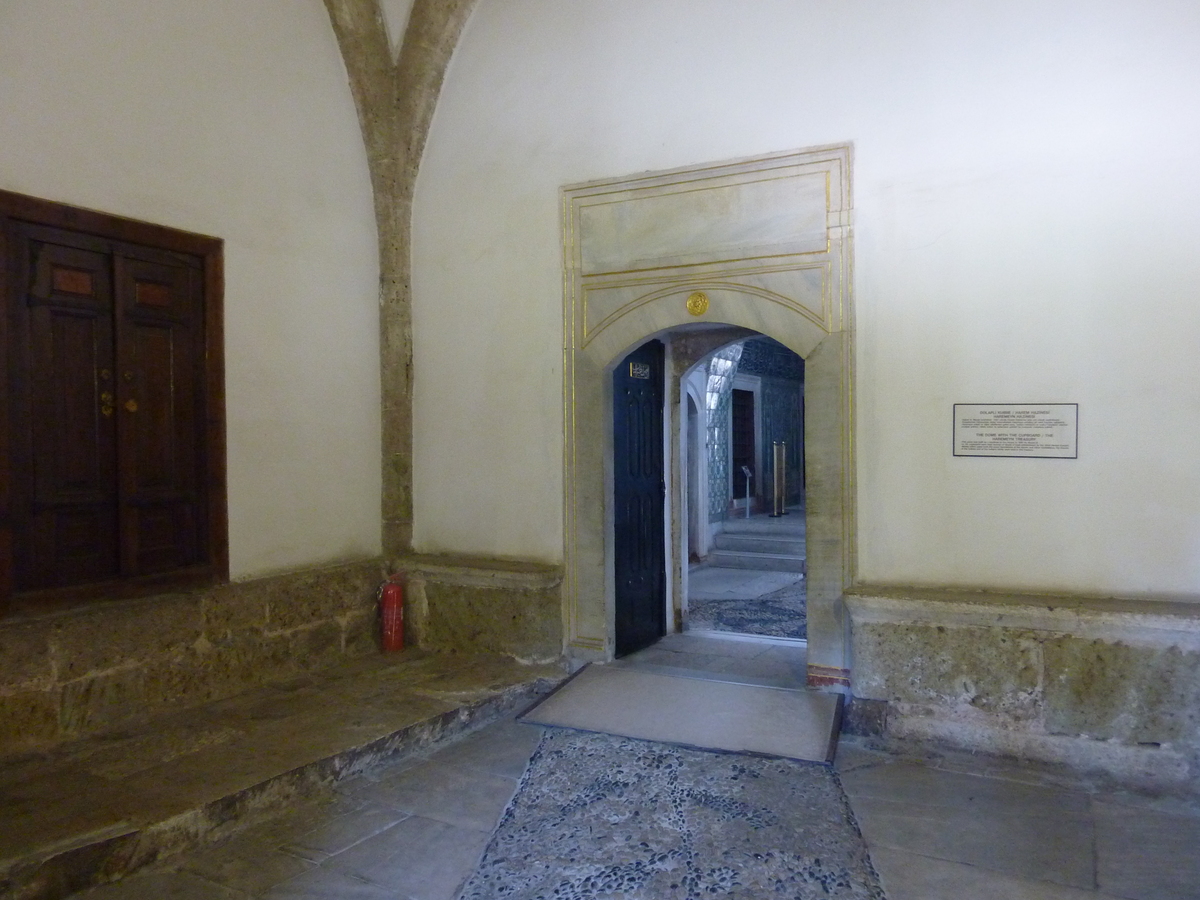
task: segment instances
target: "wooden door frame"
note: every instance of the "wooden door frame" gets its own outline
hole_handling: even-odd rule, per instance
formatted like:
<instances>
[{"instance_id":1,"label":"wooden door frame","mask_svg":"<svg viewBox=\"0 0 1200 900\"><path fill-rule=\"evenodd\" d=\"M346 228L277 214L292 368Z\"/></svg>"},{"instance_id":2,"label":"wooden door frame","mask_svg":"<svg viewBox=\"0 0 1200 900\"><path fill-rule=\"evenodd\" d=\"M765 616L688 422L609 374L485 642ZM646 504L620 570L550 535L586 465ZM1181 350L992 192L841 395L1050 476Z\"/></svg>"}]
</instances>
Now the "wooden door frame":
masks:
<instances>
[{"instance_id":1,"label":"wooden door frame","mask_svg":"<svg viewBox=\"0 0 1200 900\"><path fill-rule=\"evenodd\" d=\"M89 600L146 594L229 580L223 316L224 272L221 239L0 190L0 293L5 305L0 320L0 421L5 424L0 430L0 488L0 614L12 604L13 574L10 435L10 303L15 290L12 255L17 248L9 246L9 222L21 222L84 233L113 241L191 255L202 259L204 316L202 341L204 402L202 406L204 471L208 536L202 563L174 572L29 593L30 602L57 600Z\"/></svg>"}]
</instances>

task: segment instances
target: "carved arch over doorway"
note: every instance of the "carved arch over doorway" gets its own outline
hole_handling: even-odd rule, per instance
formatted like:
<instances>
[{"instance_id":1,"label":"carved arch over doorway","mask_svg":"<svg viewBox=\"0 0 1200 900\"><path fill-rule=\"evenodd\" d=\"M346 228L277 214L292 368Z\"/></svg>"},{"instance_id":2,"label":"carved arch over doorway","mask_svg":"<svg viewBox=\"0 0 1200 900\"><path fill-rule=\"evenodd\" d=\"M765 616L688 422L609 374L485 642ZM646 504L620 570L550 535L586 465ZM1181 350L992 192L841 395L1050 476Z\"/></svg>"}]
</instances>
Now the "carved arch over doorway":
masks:
<instances>
[{"instance_id":1,"label":"carved arch over doorway","mask_svg":"<svg viewBox=\"0 0 1200 900\"><path fill-rule=\"evenodd\" d=\"M568 655L581 659L610 659L614 643L611 495L611 367L629 351L651 337L700 322L732 326L775 338L806 359L805 463L808 475L808 561L809 683L847 685L847 621L842 596L854 574L853 394L850 145L839 145L571 186L563 189L563 219L566 260L564 312L564 559L564 618ZM672 534L679 536L684 499L676 466L667 477ZM677 539L667 547L671 591L682 591L682 566ZM674 419L679 415L678 379L669 360L675 403L667 402Z\"/></svg>"}]
</instances>

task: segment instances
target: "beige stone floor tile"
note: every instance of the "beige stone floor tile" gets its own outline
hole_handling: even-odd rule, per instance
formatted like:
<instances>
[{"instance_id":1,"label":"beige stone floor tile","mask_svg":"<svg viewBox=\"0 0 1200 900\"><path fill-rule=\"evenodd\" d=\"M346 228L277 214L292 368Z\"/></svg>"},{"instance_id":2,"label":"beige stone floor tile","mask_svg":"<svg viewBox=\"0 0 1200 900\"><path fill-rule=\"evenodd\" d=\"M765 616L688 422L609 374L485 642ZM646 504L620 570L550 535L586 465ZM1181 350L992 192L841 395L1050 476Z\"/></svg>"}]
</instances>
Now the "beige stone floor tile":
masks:
<instances>
[{"instance_id":1,"label":"beige stone floor tile","mask_svg":"<svg viewBox=\"0 0 1200 900\"><path fill-rule=\"evenodd\" d=\"M1104 896L1092 891L1045 882L1014 878L974 866L932 858L895 850L876 848L871 850L871 857L885 889L888 900L1104 900Z\"/></svg>"},{"instance_id":2,"label":"beige stone floor tile","mask_svg":"<svg viewBox=\"0 0 1200 900\"><path fill-rule=\"evenodd\" d=\"M436 759L442 763L518 780L526 770L529 760L541 739L544 730L538 725L519 723L510 718L474 733L437 752Z\"/></svg>"},{"instance_id":3,"label":"beige stone floor tile","mask_svg":"<svg viewBox=\"0 0 1200 900\"><path fill-rule=\"evenodd\" d=\"M851 798L870 798L900 802L916 806L950 807L992 815L1055 815L1065 812L1088 813L1091 802L1087 794L1044 785L1025 784L1006 779L987 778L947 771L909 763L896 763L847 772L842 775L843 786Z\"/></svg>"},{"instance_id":4,"label":"beige stone floor tile","mask_svg":"<svg viewBox=\"0 0 1200 900\"><path fill-rule=\"evenodd\" d=\"M1022 879L1041 880L1087 889L1095 887L1092 821L1089 814L1065 812L1055 815L1013 815L1010 803L980 803L972 807L918 807L911 803L852 796L851 806L870 849L885 848L976 866Z\"/></svg>"},{"instance_id":5,"label":"beige stone floor tile","mask_svg":"<svg viewBox=\"0 0 1200 900\"><path fill-rule=\"evenodd\" d=\"M387 805L407 814L434 819L459 827L488 832L494 828L517 787L516 779L444 764L439 758L407 770L394 777L379 782L375 798L378 803Z\"/></svg>"},{"instance_id":6,"label":"beige stone floor tile","mask_svg":"<svg viewBox=\"0 0 1200 900\"><path fill-rule=\"evenodd\" d=\"M326 864L330 868L388 888L399 896L416 900L451 900L478 864L490 835L490 831L480 831L458 827L437 820L413 816L336 856Z\"/></svg>"},{"instance_id":7,"label":"beige stone floor tile","mask_svg":"<svg viewBox=\"0 0 1200 900\"><path fill-rule=\"evenodd\" d=\"M1200 819L1200 794L1187 795L1177 794L1141 794L1130 791L1113 791L1103 792L1101 799L1105 805L1121 807L1133 812L1148 811L1196 819Z\"/></svg>"},{"instance_id":8,"label":"beige stone floor tile","mask_svg":"<svg viewBox=\"0 0 1200 900\"><path fill-rule=\"evenodd\" d=\"M376 766L338 783L334 786L334 794L349 802L366 803L373 802L378 794L378 785L380 781L392 779L403 772L427 762L429 757L427 754L413 753Z\"/></svg>"},{"instance_id":9,"label":"beige stone floor tile","mask_svg":"<svg viewBox=\"0 0 1200 900\"><path fill-rule=\"evenodd\" d=\"M304 824L312 826L279 847L285 852L318 863L359 843L389 828L408 815L393 808L376 804L366 804L348 812L330 815L318 810L310 817L304 817Z\"/></svg>"},{"instance_id":10,"label":"beige stone floor tile","mask_svg":"<svg viewBox=\"0 0 1200 900\"><path fill-rule=\"evenodd\" d=\"M683 653L655 646L623 658L612 664L623 667L650 666L701 671L716 672L726 663L727 657L715 654Z\"/></svg>"},{"instance_id":11,"label":"beige stone floor tile","mask_svg":"<svg viewBox=\"0 0 1200 900\"><path fill-rule=\"evenodd\" d=\"M253 895L273 886L289 880L314 867L314 862L240 836L235 837L218 846L191 854L179 863L180 869L193 873L218 884Z\"/></svg>"},{"instance_id":12,"label":"beige stone floor tile","mask_svg":"<svg viewBox=\"0 0 1200 900\"><path fill-rule=\"evenodd\" d=\"M708 633L697 634L689 633L676 633L668 635L658 642L655 647L678 653L709 655L742 658L753 658L761 655L773 646L770 642L730 638L724 638Z\"/></svg>"},{"instance_id":13,"label":"beige stone floor tile","mask_svg":"<svg viewBox=\"0 0 1200 900\"><path fill-rule=\"evenodd\" d=\"M1100 889L1131 900L1197 900L1200 896L1200 818L1162 813L1151 809L1098 801L1094 803L1098 862L1098 880Z\"/></svg>"},{"instance_id":14,"label":"beige stone floor tile","mask_svg":"<svg viewBox=\"0 0 1200 900\"><path fill-rule=\"evenodd\" d=\"M113 884L99 886L79 894L73 895L72 900L250 900L251 895L213 882L194 873L183 871L165 872L158 871L134 875Z\"/></svg>"},{"instance_id":15,"label":"beige stone floor tile","mask_svg":"<svg viewBox=\"0 0 1200 900\"><path fill-rule=\"evenodd\" d=\"M835 768L842 776L854 770L889 764L893 761L893 757L884 751L876 750L866 746L859 740L843 734L839 739L836 757L834 761Z\"/></svg>"},{"instance_id":16,"label":"beige stone floor tile","mask_svg":"<svg viewBox=\"0 0 1200 900\"><path fill-rule=\"evenodd\" d=\"M801 689L806 686L807 675L805 663L787 659L769 651L754 657L735 657L727 658L716 671L728 674L751 678L781 687Z\"/></svg>"},{"instance_id":17,"label":"beige stone floor tile","mask_svg":"<svg viewBox=\"0 0 1200 900\"><path fill-rule=\"evenodd\" d=\"M322 867L301 874L295 878L271 888L257 895L255 900L395 900L402 896L390 888L371 883L342 872Z\"/></svg>"}]
</instances>

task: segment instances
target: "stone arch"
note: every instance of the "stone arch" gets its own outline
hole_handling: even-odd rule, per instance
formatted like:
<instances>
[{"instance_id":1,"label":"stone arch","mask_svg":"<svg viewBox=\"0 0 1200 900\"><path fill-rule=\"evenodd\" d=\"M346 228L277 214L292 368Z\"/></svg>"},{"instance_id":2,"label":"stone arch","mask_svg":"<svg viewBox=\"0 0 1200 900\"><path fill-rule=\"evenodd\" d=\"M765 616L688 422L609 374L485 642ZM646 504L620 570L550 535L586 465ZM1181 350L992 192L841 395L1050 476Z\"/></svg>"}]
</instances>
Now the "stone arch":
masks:
<instances>
[{"instance_id":1,"label":"stone arch","mask_svg":"<svg viewBox=\"0 0 1200 900\"><path fill-rule=\"evenodd\" d=\"M685 370L704 354L669 336L701 322L728 329L720 343L762 333L781 342L806 360L806 467L809 474L809 682L824 685L848 685L846 617L841 595L853 577L852 355L849 208L849 147L843 146L564 188L564 228L568 245L564 383L565 435L564 620L568 656L604 660L612 657L614 593L611 542L611 370L631 349L652 338L668 336L668 433L677 436L681 406L676 354ZM672 527L667 551L671 590L683 590L679 511L684 508L678 461L668 454L668 497ZM631 204L617 213L589 206ZM723 192L700 200L680 194ZM818 201L819 213L800 207Z\"/></svg>"}]
</instances>

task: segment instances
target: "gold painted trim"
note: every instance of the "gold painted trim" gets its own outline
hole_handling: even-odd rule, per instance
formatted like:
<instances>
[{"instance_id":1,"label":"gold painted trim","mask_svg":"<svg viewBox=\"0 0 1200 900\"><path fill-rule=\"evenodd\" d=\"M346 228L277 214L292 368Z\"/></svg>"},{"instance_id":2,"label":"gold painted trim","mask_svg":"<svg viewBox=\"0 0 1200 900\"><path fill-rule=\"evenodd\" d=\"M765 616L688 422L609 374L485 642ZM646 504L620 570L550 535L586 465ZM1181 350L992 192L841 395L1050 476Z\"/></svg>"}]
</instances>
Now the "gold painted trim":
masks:
<instances>
[{"instance_id":1,"label":"gold painted trim","mask_svg":"<svg viewBox=\"0 0 1200 900\"><path fill-rule=\"evenodd\" d=\"M831 242L827 239L824 249L817 250L755 256L733 257L701 262L691 262L617 270L610 270L582 274L581 277L584 281L621 275L628 275L646 272L664 272L672 270L691 270L712 267L718 268L732 264L750 262L760 260L774 260L825 255L831 253Z\"/></svg>"},{"instance_id":2,"label":"gold painted trim","mask_svg":"<svg viewBox=\"0 0 1200 900\"><path fill-rule=\"evenodd\" d=\"M673 285L641 296L630 301L607 316L593 327L588 329L585 317L583 338L581 349L585 349L606 329L631 312L657 300L697 288L702 288L709 291L723 291L754 295L799 313L827 332L833 331L830 313L830 303L828 295L831 267L827 262L816 266L810 266L794 271L822 271L822 310L819 314L785 296L765 288L733 282L717 282L707 281L691 285ZM587 296L589 292L585 286L584 295L584 314L586 318Z\"/></svg>"},{"instance_id":3,"label":"gold painted trim","mask_svg":"<svg viewBox=\"0 0 1200 900\"><path fill-rule=\"evenodd\" d=\"M791 168L829 171L836 168L841 176L843 207L849 207L850 195L846 189L842 163L847 161L849 145L839 144L813 148L805 151L789 151L757 157L752 157L699 167L684 167L627 178L603 179L564 186L563 191L576 197L585 197L647 189L654 186L670 186L739 175ZM702 176L666 181L674 175L698 175ZM707 172L719 172L723 174L704 177ZM784 162L778 166L763 165L774 162ZM828 155L822 155L823 151L828 151Z\"/></svg>"},{"instance_id":4,"label":"gold painted trim","mask_svg":"<svg viewBox=\"0 0 1200 900\"><path fill-rule=\"evenodd\" d=\"M689 282L698 282L708 275L724 278L753 275L774 274L803 271L828 265L832 257L828 260L798 260L791 264L747 265L743 267L732 267L724 263L713 263L712 267L716 270L711 273L700 271L701 266L693 267L698 270L680 274L652 275L642 275L638 277L608 280L586 277L581 279L581 286L588 291L643 285L660 284L685 284ZM747 259L746 263L753 263L754 259ZM636 275L639 273L615 273Z\"/></svg>"}]
</instances>

